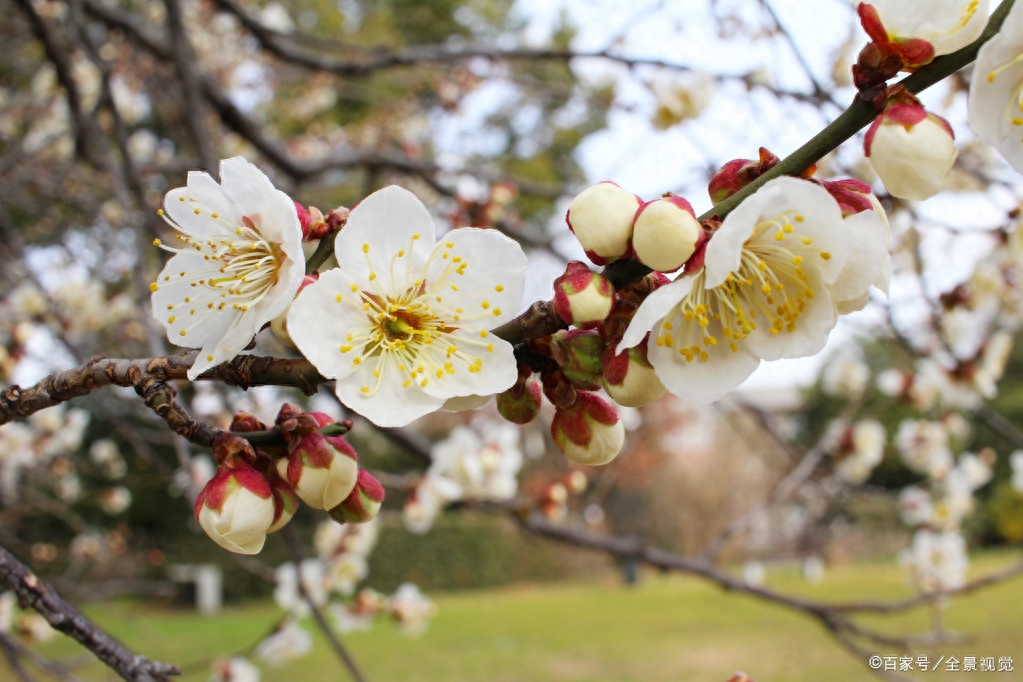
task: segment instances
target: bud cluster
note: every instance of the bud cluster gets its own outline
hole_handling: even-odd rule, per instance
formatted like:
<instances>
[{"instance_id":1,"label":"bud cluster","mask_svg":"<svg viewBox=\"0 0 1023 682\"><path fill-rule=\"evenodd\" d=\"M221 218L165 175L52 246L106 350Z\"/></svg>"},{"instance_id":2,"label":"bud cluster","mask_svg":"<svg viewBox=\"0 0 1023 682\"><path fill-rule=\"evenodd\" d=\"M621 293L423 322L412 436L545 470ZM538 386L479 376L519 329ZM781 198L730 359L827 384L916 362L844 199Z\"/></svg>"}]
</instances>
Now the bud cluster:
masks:
<instances>
[{"instance_id":1,"label":"bud cluster","mask_svg":"<svg viewBox=\"0 0 1023 682\"><path fill-rule=\"evenodd\" d=\"M555 309L564 322L574 326L525 343L531 365L520 364L518 378L513 386L497 396L498 411L506 420L519 424L529 423L539 414L544 394L556 410L551 425L552 439L561 451L575 461L589 465L607 464L618 455L624 443L624 427L611 403L596 392L604 389L619 405L630 407L646 405L660 398L665 390L647 359L645 342L617 354L615 350L643 298L670 280L658 271L617 292L607 279L580 262L572 262L555 284Z\"/></svg>"},{"instance_id":2,"label":"bud cluster","mask_svg":"<svg viewBox=\"0 0 1023 682\"><path fill-rule=\"evenodd\" d=\"M651 269L666 272L678 271L699 249L706 238L689 201L671 194L646 202L612 182L606 181L585 189L570 202L565 220L591 261L598 265L604 265L617 260L634 256ZM572 277L571 269L565 277Z\"/></svg>"},{"instance_id":3,"label":"bud cluster","mask_svg":"<svg viewBox=\"0 0 1023 682\"><path fill-rule=\"evenodd\" d=\"M281 409L272 430L249 413L239 412L233 419L230 431L218 435L213 445L218 468L196 499L194 513L201 527L218 544L235 553L255 554L261 551L267 535L278 530L288 523L296 511L300 500L310 507L323 510L340 523L363 523L375 517L384 498L384 489L372 475L358 467L356 452L342 435L326 435L332 432L343 432L350 428L350 423L337 424L330 416L319 412L303 412L296 406L285 404ZM278 436L281 444L255 447L240 434L270 431Z\"/></svg>"}]
</instances>

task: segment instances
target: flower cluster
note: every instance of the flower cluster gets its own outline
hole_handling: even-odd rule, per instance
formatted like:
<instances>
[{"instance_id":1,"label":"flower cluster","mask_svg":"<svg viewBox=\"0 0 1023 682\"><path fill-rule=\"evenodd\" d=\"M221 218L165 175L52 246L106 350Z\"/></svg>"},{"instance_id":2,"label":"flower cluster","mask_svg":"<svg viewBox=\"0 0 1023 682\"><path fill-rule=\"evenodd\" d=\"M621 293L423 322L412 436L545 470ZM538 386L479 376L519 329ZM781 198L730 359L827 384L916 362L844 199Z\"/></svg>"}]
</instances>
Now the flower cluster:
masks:
<instances>
[{"instance_id":1,"label":"flower cluster","mask_svg":"<svg viewBox=\"0 0 1023 682\"><path fill-rule=\"evenodd\" d=\"M339 522L363 523L375 518L384 497L383 487L368 473L358 468L356 452L341 435L331 435L323 431L345 431L350 425L335 425L333 419L324 413L303 411L286 403L280 410L272 433L281 439L285 445L253 448L246 440L228 431L220 435L214 441L214 452L219 467L195 500L195 517L210 537L224 548L237 553L256 554L262 549L266 536L287 524L297 509L299 500L315 509L326 510ZM236 432L268 431L267 427L251 414L237 413L231 428Z\"/></svg>"},{"instance_id":2,"label":"flower cluster","mask_svg":"<svg viewBox=\"0 0 1023 682\"><path fill-rule=\"evenodd\" d=\"M924 110L917 99L900 85L886 87L886 81L901 71L913 71L931 62L935 57L957 51L979 38L989 17L986 0L947 0L920 8L917 4L885 0L859 4L859 20L871 40L863 49L853 70L853 79L863 100L871 102L879 114L866 136L864 151L889 192L896 197L915 200L926 199L941 189L956 157L952 128L944 119ZM996 148L1014 169L1023 171L1023 9L1013 4L996 35L980 47L969 92L968 107L969 123L981 141Z\"/></svg>"},{"instance_id":3,"label":"flower cluster","mask_svg":"<svg viewBox=\"0 0 1023 682\"><path fill-rule=\"evenodd\" d=\"M905 487L899 497L899 505L904 523L915 529L911 546L901 554L901 561L910 567L918 587L925 592L938 592L956 588L963 584L968 563L965 541L961 533L962 523L975 507L974 493L991 481L996 456L993 450L985 449L977 453L962 453L956 458L952 450L968 436L969 427L959 415L952 413L942 421L904 420L900 426L894 440L903 462L911 470L926 477L924 484Z\"/></svg>"},{"instance_id":4,"label":"flower cluster","mask_svg":"<svg viewBox=\"0 0 1023 682\"><path fill-rule=\"evenodd\" d=\"M720 398L748 377L763 359L803 357L820 351L840 314L863 308L871 284L886 291L890 272L887 223L880 211L864 210L847 215L829 191L816 183L792 178L780 178L766 184L726 217L707 242L700 263L687 265L683 276L651 293L641 304L617 348L622 350L643 344L649 336L647 356L662 383L673 393L689 401L707 403Z\"/></svg>"},{"instance_id":5,"label":"flower cluster","mask_svg":"<svg viewBox=\"0 0 1023 682\"><path fill-rule=\"evenodd\" d=\"M25 478L35 472L46 474L46 478L57 497L67 504L78 500L81 494L81 481L70 456L82 445L89 419L89 413L80 409L66 409L61 404L33 414L27 421L6 424L0 432L0 501L6 506L14 505L22 496L21 489Z\"/></svg>"},{"instance_id":6,"label":"flower cluster","mask_svg":"<svg viewBox=\"0 0 1023 682\"><path fill-rule=\"evenodd\" d=\"M517 475L522 465L523 456L519 446L520 436L519 429L511 424L480 422L476 428L465 426L455 428L446 439L435 444L431 450L431 464L406 501L403 514L406 528L420 535L429 530L441 510L447 505L458 500L506 501L514 497L518 488Z\"/></svg>"}]
</instances>

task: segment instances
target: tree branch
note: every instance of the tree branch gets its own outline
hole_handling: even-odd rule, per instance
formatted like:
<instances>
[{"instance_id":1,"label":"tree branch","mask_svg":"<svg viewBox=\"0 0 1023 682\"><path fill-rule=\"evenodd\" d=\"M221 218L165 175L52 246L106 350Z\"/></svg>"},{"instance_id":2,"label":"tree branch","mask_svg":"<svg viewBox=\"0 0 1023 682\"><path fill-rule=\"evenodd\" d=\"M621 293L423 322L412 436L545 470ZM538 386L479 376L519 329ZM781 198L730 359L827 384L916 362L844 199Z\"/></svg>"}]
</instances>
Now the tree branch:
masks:
<instances>
[{"instance_id":1,"label":"tree branch","mask_svg":"<svg viewBox=\"0 0 1023 682\"><path fill-rule=\"evenodd\" d=\"M125 680L132 682L168 682L171 676L181 674L177 666L151 661L140 655L133 654L69 604L61 599L49 585L38 578L5 549L0 546L0 583L16 594L23 608L31 608L43 616L52 627L75 639Z\"/></svg>"}]
</instances>

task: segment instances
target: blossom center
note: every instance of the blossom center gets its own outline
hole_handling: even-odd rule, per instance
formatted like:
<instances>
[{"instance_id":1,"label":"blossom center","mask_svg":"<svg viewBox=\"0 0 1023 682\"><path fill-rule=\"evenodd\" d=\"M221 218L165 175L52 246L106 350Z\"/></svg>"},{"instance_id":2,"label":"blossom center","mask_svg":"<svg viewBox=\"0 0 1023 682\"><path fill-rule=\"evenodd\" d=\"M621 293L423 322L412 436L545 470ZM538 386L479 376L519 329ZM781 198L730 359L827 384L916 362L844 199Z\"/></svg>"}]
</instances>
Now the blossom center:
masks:
<instances>
[{"instance_id":1,"label":"blossom center","mask_svg":"<svg viewBox=\"0 0 1023 682\"><path fill-rule=\"evenodd\" d=\"M675 349L686 362L709 360L708 350L724 340L732 352L738 352L739 344L763 324L770 334L792 333L796 330L798 321L814 294L810 278L803 266L806 258L831 259L830 253L816 249L811 238L796 232L796 225L804 220L798 213L790 211L775 218L758 223L742 248L739 267L729 274L721 285L709 289L705 287L705 269L697 273L690 291L663 322L656 338L656 345Z\"/></svg>"},{"instance_id":2,"label":"blossom center","mask_svg":"<svg viewBox=\"0 0 1023 682\"><path fill-rule=\"evenodd\" d=\"M474 314L461 305L447 302L450 295L466 295L455 282L463 276L469 264L462 257L452 254L453 242L438 243L423 269L425 272L436 259L445 264L433 280L416 279L411 260L415 244L420 237L416 233L407 249L401 249L388 260L386 272L379 271L369 257L370 245L365 243L362 250L369 268L368 280L371 291L361 290L357 284L351 284L351 292L365 311L367 324L364 328L349 333L339 350L344 355L351 354L353 366L372 361L372 381L360 387L361 394L367 397L375 395L383 384L385 373L400 374L403 388L415 385L425 389L431 381L439 382L462 371L474 373L482 370L484 353L493 353L494 347L486 330L479 330L478 337L463 326L490 318L501 312L484 299L479 303L480 313ZM348 296L339 293L335 299L340 303ZM496 285L496 291L503 291L503 285Z\"/></svg>"}]
</instances>

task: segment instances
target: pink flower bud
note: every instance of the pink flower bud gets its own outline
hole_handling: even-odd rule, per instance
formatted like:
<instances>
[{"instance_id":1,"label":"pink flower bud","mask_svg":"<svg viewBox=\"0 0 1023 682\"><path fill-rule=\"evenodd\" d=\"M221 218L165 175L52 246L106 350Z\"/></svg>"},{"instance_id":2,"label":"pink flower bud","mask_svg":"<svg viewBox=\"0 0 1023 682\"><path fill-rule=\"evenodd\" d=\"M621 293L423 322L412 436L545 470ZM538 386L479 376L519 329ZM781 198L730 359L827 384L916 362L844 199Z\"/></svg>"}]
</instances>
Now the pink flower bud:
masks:
<instances>
[{"instance_id":1,"label":"pink flower bud","mask_svg":"<svg viewBox=\"0 0 1023 682\"><path fill-rule=\"evenodd\" d=\"M223 548L236 553L255 554L262 550L268 530L273 522L275 514L271 488L266 478L243 460L230 460L220 465L214 477L207 483L196 499L194 510L195 517L207 535Z\"/></svg>"},{"instance_id":2,"label":"pink flower bud","mask_svg":"<svg viewBox=\"0 0 1023 682\"><path fill-rule=\"evenodd\" d=\"M505 419L515 424L526 424L532 421L539 413L542 402L542 389L540 383L532 376L532 371L527 369L525 373L520 372L519 378L513 386L496 396L496 403L499 414Z\"/></svg>"},{"instance_id":3,"label":"pink flower bud","mask_svg":"<svg viewBox=\"0 0 1023 682\"><path fill-rule=\"evenodd\" d=\"M745 673L741 672L737 672L730 678L729 678L728 682L755 682L752 678L748 677Z\"/></svg>"},{"instance_id":4,"label":"pink flower bud","mask_svg":"<svg viewBox=\"0 0 1023 682\"><path fill-rule=\"evenodd\" d=\"M598 265L603 265L626 255L630 248L633 219L642 199L612 182L604 181L588 188L575 197L570 203L566 216L566 221L590 259Z\"/></svg>"},{"instance_id":5,"label":"pink flower bud","mask_svg":"<svg viewBox=\"0 0 1023 682\"><path fill-rule=\"evenodd\" d=\"M296 512L298 507L298 498L293 488L282 478L278 475L273 475L269 479L274 505L274 515L273 522L267 531L268 535L281 529L288 523Z\"/></svg>"},{"instance_id":6,"label":"pink flower bud","mask_svg":"<svg viewBox=\"0 0 1023 682\"><path fill-rule=\"evenodd\" d=\"M613 400L621 405L631 407L640 407L658 400L666 390L654 371L647 358L648 334L646 339L638 345L615 355L615 347L608 347L605 351L603 366L603 386Z\"/></svg>"},{"instance_id":7,"label":"pink flower bud","mask_svg":"<svg viewBox=\"0 0 1023 682\"><path fill-rule=\"evenodd\" d=\"M682 197L672 195L644 203L635 216L633 232L633 245L637 258L645 265L656 271L669 272L679 269L694 253L700 241L704 237L702 228L696 219L691 205Z\"/></svg>"},{"instance_id":8,"label":"pink flower bud","mask_svg":"<svg viewBox=\"0 0 1023 682\"><path fill-rule=\"evenodd\" d=\"M551 433L556 446L569 458L581 464L600 465L610 462L618 455L624 445L625 433L624 427L614 410L607 402L594 394L580 391L576 403L571 407L556 410L551 427Z\"/></svg>"},{"instance_id":9,"label":"pink flower bud","mask_svg":"<svg viewBox=\"0 0 1023 682\"><path fill-rule=\"evenodd\" d=\"M740 159L734 159L724 164L721 168L712 178L708 186L708 190L712 203L716 205L737 192L778 163L780 159L764 147L759 149L760 160Z\"/></svg>"},{"instance_id":10,"label":"pink flower bud","mask_svg":"<svg viewBox=\"0 0 1023 682\"><path fill-rule=\"evenodd\" d=\"M385 496L385 490L378 480L365 470L359 469L356 486L349 495L340 505L329 510L329 514L332 518L340 523L362 523L370 521L377 516Z\"/></svg>"},{"instance_id":11,"label":"pink flower bud","mask_svg":"<svg viewBox=\"0 0 1023 682\"><path fill-rule=\"evenodd\" d=\"M299 222L304 234L307 234L310 226L310 213L306 208L297 201L293 201L295 206Z\"/></svg>"},{"instance_id":12,"label":"pink flower bud","mask_svg":"<svg viewBox=\"0 0 1023 682\"><path fill-rule=\"evenodd\" d=\"M843 217L845 217L868 210L875 210L877 201L872 192L870 185L855 179L842 179L835 181L820 181L821 185L835 198L841 208Z\"/></svg>"},{"instance_id":13,"label":"pink flower bud","mask_svg":"<svg viewBox=\"0 0 1023 682\"><path fill-rule=\"evenodd\" d=\"M877 10L872 4L860 2L857 9L861 24L864 30L872 40L873 44L879 55L879 60L897 54L902 64L902 70L911 71L932 61L935 55L935 48L929 41L919 37L900 35L891 35L889 29L884 26ZM922 19L926 20L926 12L914 12Z\"/></svg>"},{"instance_id":14,"label":"pink flower bud","mask_svg":"<svg viewBox=\"0 0 1023 682\"><path fill-rule=\"evenodd\" d=\"M289 455L287 459L278 461L278 471L294 489L300 499L314 509L331 509L339 505L354 489L358 476L357 453L342 436L322 436L316 430L335 423L332 417L323 413L315 412L299 413L294 406L284 405L278 417L277 425L288 441Z\"/></svg>"},{"instance_id":15,"label":"pink flower bud","mask_svg":"<svg viewBox=\"0 0 1023 682\"><path fill-rule=\"evenodd\" d=\"M952 129L946 120L928 112L920 105L895 103L877 117L866 133L864 146L867 157L890 194L903 199L924 200L936 194L944 185L945 177L951 169L957 156Z\"/></svg>"},{"instance_id":16,"label":"pink flower bud","mask_svg":"<svg viewBox=\"0 0 1023 682\"><path fill-rule=\"evenodd\" d=\"M565 274L556 279L554 283L554 304L556 312L566 322L580 328L587 328L595 326L606 318L613 307L615 294L614 287L606 277L592 271L582 262L572 261L567 266Z\"/></svg>"},{"instance_id":17,"label":"pink flower bud","mask_svg":"<svg viewBox=\"0 0 1023 682\"><path fill-rule=\"evenodd\" d=\"M586 390L595 390L601 386L602 361L605 345L597 331L574 329L572 330L561 330L553 335L551 341L551 354L573 386Z\"/></svg>"}]
</instances>

